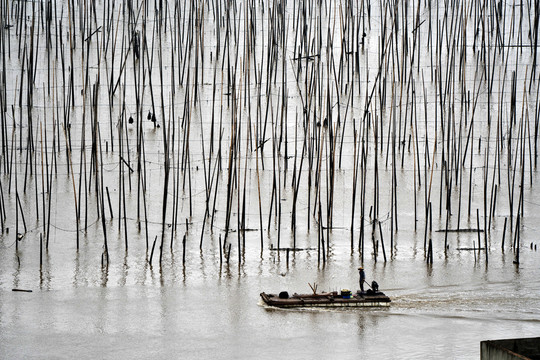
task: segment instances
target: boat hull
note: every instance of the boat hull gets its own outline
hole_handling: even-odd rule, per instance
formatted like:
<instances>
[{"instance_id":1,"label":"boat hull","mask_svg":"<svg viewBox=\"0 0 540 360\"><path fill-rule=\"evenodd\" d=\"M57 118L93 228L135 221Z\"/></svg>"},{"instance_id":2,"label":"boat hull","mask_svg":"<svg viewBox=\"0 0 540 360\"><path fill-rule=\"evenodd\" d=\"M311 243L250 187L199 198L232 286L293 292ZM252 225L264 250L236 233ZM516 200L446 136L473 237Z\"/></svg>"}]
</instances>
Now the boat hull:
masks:
<instances>
[{"instance_id":1,"label":"boat hull","mask_svg":"<svg viewBox=\"0 0 540 360\"><path fill-rule=\"evenodd\" d=\"M268 294L263 292L260 295L264 302L268 305L283 308L310 307L332 308L355 307L389 307L391 300L387 296L380 292L373 295L365 295L355 294L348 298L344 298L336 293L320 294L294 294L293 296L286 298L281 298L277 295L273 294Z\"/></svg>"}]
</instances>

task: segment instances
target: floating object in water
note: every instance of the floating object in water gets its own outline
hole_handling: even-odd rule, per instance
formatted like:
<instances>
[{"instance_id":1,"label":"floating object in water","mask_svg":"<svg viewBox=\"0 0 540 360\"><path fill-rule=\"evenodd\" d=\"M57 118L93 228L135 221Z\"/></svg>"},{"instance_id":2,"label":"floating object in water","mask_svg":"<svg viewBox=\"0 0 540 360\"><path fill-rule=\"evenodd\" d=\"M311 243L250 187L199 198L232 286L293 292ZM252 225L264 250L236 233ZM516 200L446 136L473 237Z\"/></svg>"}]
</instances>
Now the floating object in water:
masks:
<instances>
[{"instance_id":1,"label":"floating object in water","mask_svg":"<svg viewBox=\"0 0 540 360\"><path fill-rule=\"evenodd\" d=\"M440 229L435 231L438 232L446 232L450 233L459 232L463 233L472 232L483 232L485 231L483 229L463 228L460 229Z\"/></svg>"},{"instance_id":2,"label":"floating object in water","mask_svg":"<svg viewBox=\"0 0 540 360\"><path fill-rule=\"evenodd\" d=\"M336 291L326 293L312 294L294 294L291 296L285 291L280 292L279 295L273 294L261 293L260 296L267 305L284 308L301 307L389 307L391 299L382 292L370 290L363 293L359 291L353 295L349 289L344 289L339 293Z\"/></svg>"}]
</instances>

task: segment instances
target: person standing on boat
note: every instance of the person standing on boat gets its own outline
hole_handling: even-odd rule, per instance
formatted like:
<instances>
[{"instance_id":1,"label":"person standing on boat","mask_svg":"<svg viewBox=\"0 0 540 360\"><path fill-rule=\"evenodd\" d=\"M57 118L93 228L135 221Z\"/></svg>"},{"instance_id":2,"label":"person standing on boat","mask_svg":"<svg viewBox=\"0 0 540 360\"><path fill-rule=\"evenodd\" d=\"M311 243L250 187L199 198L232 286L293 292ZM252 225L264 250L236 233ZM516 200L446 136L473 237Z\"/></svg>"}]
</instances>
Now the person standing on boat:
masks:
<instances>
[{"instance_id":1,"label":"person standing on boat","mask_svg":"<svg viewBox=\"0 0 540 360\"><path fill-rule=\"evenodd\" d=\"M364 293L364 287L365 277L365 273L363 267L360 267L358 268L359 272L359 281L361 293Z\"/></svg>"}]
</instances>

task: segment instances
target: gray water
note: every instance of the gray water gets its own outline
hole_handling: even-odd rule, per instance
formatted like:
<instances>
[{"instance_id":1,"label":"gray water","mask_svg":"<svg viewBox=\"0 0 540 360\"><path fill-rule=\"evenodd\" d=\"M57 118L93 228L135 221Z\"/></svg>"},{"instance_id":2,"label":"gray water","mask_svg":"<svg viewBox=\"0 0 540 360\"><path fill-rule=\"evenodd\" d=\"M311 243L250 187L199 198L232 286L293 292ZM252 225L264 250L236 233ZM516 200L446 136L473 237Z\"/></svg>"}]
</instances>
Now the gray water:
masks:
<instances>
[{"instance_id":1,"label":"gray water","mask_svg":"<svg viewBox=\"0 0 540 360\"><path fill-rule=\"evenodd\" d=\"M309 258L317 255L304 251L289 259L289 266L276 262L276 253L268 253L261 259L249 259L241 266L220 267L215 258L192 253L184 269L175 258L161 270L134 259L133 253L104 273L96 266L87 265L76 255L48 259L47 272L40 274L38 267L22 266L22 270L3 271L0 314L2 358L146 358L150 357L209 358L253 358L338 356L344 358L479 358L479 341L489 339L536 336L540 319L539 283L535 266L514 267L511 254L495 252L489 264L475 263L471 252L460 252L448 259L436 259L432 267L415 257L383 263L370 263L366 269L369 279L376 279L393 301L389 309L303 310L274 309L263 305L259 297L261 291L311 292L307 283L317 283L320 290L356 289L358 258L347 254L347 249L336 249L335 260L318 269ZM523 264L538 262L538 252L524 251ZM32 293L10 292L11 287L32 288ZM14 260L2 256L2 264L8 264Z\"/></svg>"},{"instance_id":2,"label":"gray water","mask_svg":"<svg viewBox=\"0 0 540 360\"><path fill-rule=\"evenodd\" d=\"M257 31L254 53L245 56L245 3L238 2L231 24L239 25L239 42L224 52L224 19L219 39L213 12L218 1L196 3L203 15L204 61L195 65L196 50L188 49L190 76L179 86L178 44L179 30L172 3L168 3L168 30L162 29L163 78L159 77L158 17L154 3L137 2L134 9L143 9L132 28L147 35L152 65L125 55L131 37L129 11L106 2L96 2L96 19L87 2L55 3L55 19L62 19L62 30L55 26L50 59L38 6L34 9L40 34L31 43L32 3L2 3L2 26L15 25L3 33L2 124L0 175L4 213L0 238L0 359L52 358L324 358L478 358L481 340L537 336L540 328L540 280L538 242L540 197L535 159L539 80L529 82L534 57L527 38L533 17L515 4L503 4L505 53L498 53L495 36L489 35L489 74L474 40L475 29L492 24L494 7L486 9L486 25L473 24L479 10L477 1L463 2L469 15L462 18L460 37L444 30L440 56L428 42L428 23L444 25L444 4L420 4L420 40L413 63L414 96L400 78L394 55L404 51L393 42L385 58L380 80L377 75L385 11L371 1L371 24L365 24L365 44L359 53L359 74L338 80L329 63L338 66L342 49L337 37L344 2L307 3L312 24L309 41L321 38L321 50L315 44L307 55L320 51L320 61L306 61L296 83L293 1L285 5L289 34L277 50L275 83L266 77L270 11L282 3L255 4ZM376 280L392 301L388 309L273 309L262 304L259 292L311 292L309 283L321 291L358 289L357 267L363 264L369 281ZM355 198L352 187L362 133L366 144L365 254L360 252L360 175ZM306 123L310 123L309 146L323 139L311 170L305 153L296 206L296 229L292 229L294 161L299 170ZM69 105L69 11L74 10L74 105ZM222 64L238 55L238 70L247 60L251 71L239 70L236 77L237 113L230 98L235 95ZM164 126L169 135L171 169L164 226L162 215L165 174ZM398 3L399 13L408 24L406 37L412 45L417 4ZM308 94L305 78L319 64L318 89L304 121L304 108ZM35 82L28 85L28 52L17 56L20 35L27 47L35 46ZM452 188L447 201L441 151L448 148L460 161L449 160ZM216 200L213 224L205 215L206 184L211 179ZM92 120L99 124L98 177L92 162ZM228 176L232 168L239 172L231 194L231 222L226 229ZM392 170L395 163L397 190L397 228L392 226ZM341 163L334 173L332 219L327 218L332 158ZM462 74L457 58L450 62L452 39L466 52ZM229 163L234 119L241 130L236 156ZM391 140L392 118L400 125L396 160L392 158ZM516 74L516 122L511 122L511 72ZM272 200L273 174L277 173L281 217ZM25 5L26 11L22 35L16 34L17 13ZM385 44L403 39L403 22L395 39L387 22ZM328 127L317 127L327 114L326 95L333 110ZM427 264L425 240L433 240L433 264ZM124 66L114 97L107 95L112 72L114 85ZM354 19L360 24L364 19L361 4L354 4ZM317 178L317 156L320 163L320 192L307 177ZM428 226L424 208L432 201L432 228ZM375 85L376 92L365 119L365 102ZM335 129L336 151L329 150L330 129ZM451 89L441 112L440 89ZM439 232L446 229L485 229L481 232ZM263 74L260 94L254 75L255 68ZM316 200L320 202L323 231L319 231ZM189 165L182 167L185 145L189 144ZM104 232L108 240L109 261L104 261ZM463 153L469 129L473 129L467 155ZM143 134L144 154L139 153L136 140ZM460 104L462 96L473 100L465 111ZM256 151L255 132L266 146ZM523 190L523 212L517 215L520 192ZM158 127L146 118L154 108ZM99 89L93 111L92 85ZM271 142L284 133L279 150ZM432 77L443 71L442 87ZM412 106L417 123L413 130L410 122ZM26 227L16 206L19 196ZM318 249L323 234L326 257ZM98 207L104 198L105 223ZM193 71L198 65L200 77L195 85ZM377 196L378 214L370 214ZM337 38L329 45L327 29ZM510 26L520 22L522 35ZM221 171L215 170L221 148ZM492 78L491 98L485 81ZM33 99L26 96L28 88L34 88ZM111 211L104 190L110 190ZM239 214L245 214L245 226L240 225ZM158 258L163 233L163 258ZM454 77L446 77L447 69L454 69ZM192 100L197 85L200 100ZM44 249L40 266L40 238ZM373 184L378 173L379 193ZM61 43L66 66L61 65ZM210 153L212 128L214 152ZM145 170L136 168L140 158ZM285 252L296 244L298 251ZM137 106L137 83L141 92ZM222 51L216 60L218 42ZM441 119L447 124L443 134Z\"/></svg>"}]
</instances>

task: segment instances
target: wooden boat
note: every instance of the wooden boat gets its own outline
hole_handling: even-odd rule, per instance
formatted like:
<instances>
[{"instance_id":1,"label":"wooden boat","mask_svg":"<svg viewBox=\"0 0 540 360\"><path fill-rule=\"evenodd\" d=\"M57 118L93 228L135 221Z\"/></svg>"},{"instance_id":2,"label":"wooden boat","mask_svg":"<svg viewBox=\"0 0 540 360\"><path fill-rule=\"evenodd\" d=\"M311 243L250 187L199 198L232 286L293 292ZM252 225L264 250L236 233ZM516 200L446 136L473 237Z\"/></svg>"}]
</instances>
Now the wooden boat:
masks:
<instances>
[{"instance_id":1,"label":"wooden boat","mask_svg":"<svg viewBox=\"0 0 540 360\"><path fill-rule=\"evenodd\" d=\"M287 292L282 292L278 295L274 294L261 293L260 296L267 305L284 308L301 307L389 307L391 299L382 292L369 290L364 293L358 292L354 294L347 290L342 290L339 294L337 291L325 293L299 294L294 293L291 297Z\"/></svg>"}]
</instances>

